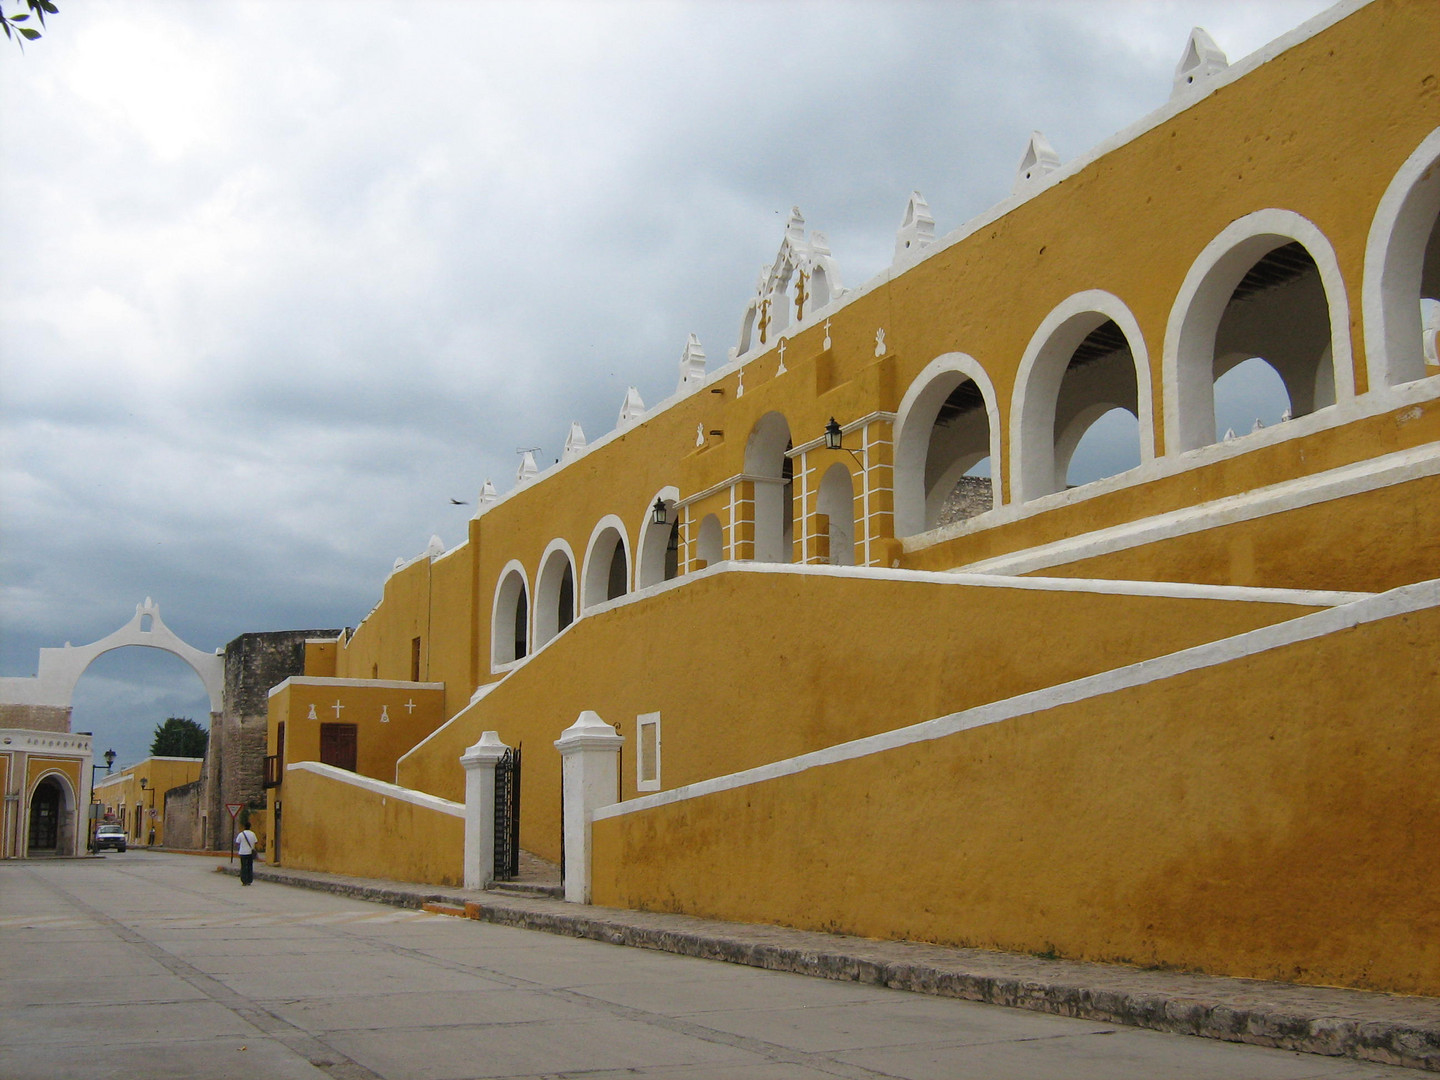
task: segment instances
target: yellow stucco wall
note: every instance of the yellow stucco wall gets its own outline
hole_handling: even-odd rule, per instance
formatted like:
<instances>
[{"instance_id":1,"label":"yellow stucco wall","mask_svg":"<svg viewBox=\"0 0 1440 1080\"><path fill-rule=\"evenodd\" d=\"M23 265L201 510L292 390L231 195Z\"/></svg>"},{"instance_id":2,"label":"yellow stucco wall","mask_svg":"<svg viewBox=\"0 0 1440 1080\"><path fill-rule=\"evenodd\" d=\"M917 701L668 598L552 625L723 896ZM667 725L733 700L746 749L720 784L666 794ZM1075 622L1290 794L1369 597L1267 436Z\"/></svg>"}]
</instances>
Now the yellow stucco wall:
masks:
<instances>
[{"instance_id":1,"label":"yellow stucco wall","mask_svg":"<svg viewBox=\"0 0 1440 1080\"><path fill-rule=\"evenodd\" d=\"M121 806L125 808L124 821L127 836L136 844L148 844L150 828L155 828L155 844L165 844L165 828L166 794L171 789L199 780L203 758L152 757L143 760L107 778L98 777L93 793L96 800L119 819ZM141 807L140 818L136 818L136 807ZM143 778L147 787L140 786Z\"/></svg>"},{"instance_id":2,"label":"yellow stucco wall","mask_svg":"<svg viewBox=\"0 0 1440 1080\"><path fill-rule=\"evenodd\" d=\"M860 934L1059 954L1063 956L1414 993L1440 994L1440 865L1427 854L1440 849L1440 747L1433 734L1440 707L1440 612L1429 609L924 743L594 824L594 902Z\"/></svg>"},{"instance_id":3,"label":"yellow stucco wall","mask_svg":"<svg viewBox=\"0 0 1440 1080\"><path fill-rule=\"evenodd\" d=\"M286 722L284 762L320 761L320 726L325 723L356 724L357 773L390 782L394 779L396 760L444 721L444 689L428 684L373 682L357 684L351 681L307 677L291 677L271 694L268 705L267 753L277 753L278 723ZM338 714L333 706L338 702L341 707Z\"/></svg>"},{"instance_id":4,"label":"yellow stucco wall","mask_svg":"<svg viewBox=\"0 0 1440 1080\"><path fill-rule=\"evenodd\" d=\"M636 785L633 739L637 714L662 713L662 785L671 788L935 717L1308 613L1315 608L1289 604L965 586L948 583L734 570L714 573L582 620L399 764L398 783L457 801L463 798L464 777L457 758L489 728L510 745L523 744L522 845L552 860L559 855L559 757L551 743L585 709L593 709L631 740L622 754L622 794L634 796Z\"/></svg>"},{"instance_id":5,"label":"yellow stucco wall","mask_svg":"<svg viewBox=\"0 0 1440 1080\"><path fill-rule=\"evenodd\" d=\"M1195 534L1044 568L1035 573L1052 576L1234 584L1284 588L1383 591L1440 574L1440 476L1417 479L1397 489L1367 492L1249 521L1220 526Z\"/></svg>"},{"instance_id":6,"label":"yellow stucco wall","mask_svg":"<svg viewBox=\"0 0 1440 1080\"><path fill-rule=\"evenodd\" d=\"M286 775L279 859L284 866L377 878L459 886L463 881L464 819L304 770L290 769Z\"/></svg>"}]
</instances>

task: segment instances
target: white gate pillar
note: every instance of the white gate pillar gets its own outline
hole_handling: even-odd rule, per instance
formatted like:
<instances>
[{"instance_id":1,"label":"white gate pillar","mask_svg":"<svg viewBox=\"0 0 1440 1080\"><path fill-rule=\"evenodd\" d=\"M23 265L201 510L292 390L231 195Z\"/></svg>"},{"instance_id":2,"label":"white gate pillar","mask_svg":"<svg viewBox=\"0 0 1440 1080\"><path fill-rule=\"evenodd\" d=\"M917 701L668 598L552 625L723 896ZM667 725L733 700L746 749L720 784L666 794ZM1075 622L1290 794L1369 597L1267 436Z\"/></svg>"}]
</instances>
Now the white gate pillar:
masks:
<instances>
[{"instance_id":1,"label":"white gate pillar","mask_svg":"<svg viewBox=\"0 0 1440 1080\"><path fill-rule=\"evenodd\" d=\"M594 712L586 710L554 744L562 756L563 821L565 901L588 904L590 897L591 820L594 810L619 801L619 752L625 739Z\"/></svg>"},{"instance_id":2,"label":"white gate pillar","mask_svg":"<svg viewBox=\"0 0 1440 1080\"><path fill-rule=\"evenodd\" d=\"M508 749L495 731L485 731L478 742L466 750L459 760L466 773L463 872L464 888L473 890L484 889L494 878L495 839L495 768Z\"/></svg>"}]
</instances>

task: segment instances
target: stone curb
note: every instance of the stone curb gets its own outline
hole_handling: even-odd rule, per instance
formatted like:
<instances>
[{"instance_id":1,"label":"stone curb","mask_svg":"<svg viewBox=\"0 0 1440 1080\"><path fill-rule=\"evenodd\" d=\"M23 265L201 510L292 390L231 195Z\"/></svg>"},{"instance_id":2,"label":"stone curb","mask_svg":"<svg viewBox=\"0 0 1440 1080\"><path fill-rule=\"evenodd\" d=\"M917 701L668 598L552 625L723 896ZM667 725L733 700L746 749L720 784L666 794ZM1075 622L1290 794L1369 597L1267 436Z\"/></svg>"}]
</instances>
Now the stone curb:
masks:
<instances>
[{"instance_id":1,"label":"stone curb","mask_svg":"<svg viewBox=\"0 0 1440 1080\"><path fill-rule=\"evenodd\" d=\"M256 865L255 878L409 908L441 909L495 924L823 978L861 982L910 991L1148 1029L1440 1072L1440 1001L1206 976L1159 976L1166 981L1195 983L1187 988L1157 989L1154 973L1114 966L1051 961L1013 954L984 953L984 962L966 963L978 952L773 928L564 904L560 901L354 879ZM886 951L931 954L910 959L886 958ZM804 944L765 941L764 937L792 937ZM1282 1001L1308 995L1329 1001ZM238 868L220 866L218 872L238 874ZM1365 1008L1372 1003L1394 1008Z\"/></svg>"}]
</instances>

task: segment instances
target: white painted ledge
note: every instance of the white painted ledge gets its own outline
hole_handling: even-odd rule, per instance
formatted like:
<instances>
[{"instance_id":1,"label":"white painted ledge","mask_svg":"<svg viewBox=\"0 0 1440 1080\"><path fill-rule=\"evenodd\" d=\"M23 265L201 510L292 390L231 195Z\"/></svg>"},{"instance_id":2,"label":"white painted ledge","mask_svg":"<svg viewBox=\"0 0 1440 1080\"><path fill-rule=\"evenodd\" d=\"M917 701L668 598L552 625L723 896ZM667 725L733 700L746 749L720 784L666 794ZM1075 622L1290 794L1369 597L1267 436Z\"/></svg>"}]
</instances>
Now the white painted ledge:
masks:
<instances>
[{"instance_id":1,"label":"white painted ledge","mask_svg":"<svg viewBox=\"0 0 1440 1080\"><path fill-rule=\"evenodd\" d=\"M465 815L464 804L444 799L318 762L306 761L286 765L286 772L298 771L310 773L417 806L462 819Z\"/></svg>"}]
</instances>

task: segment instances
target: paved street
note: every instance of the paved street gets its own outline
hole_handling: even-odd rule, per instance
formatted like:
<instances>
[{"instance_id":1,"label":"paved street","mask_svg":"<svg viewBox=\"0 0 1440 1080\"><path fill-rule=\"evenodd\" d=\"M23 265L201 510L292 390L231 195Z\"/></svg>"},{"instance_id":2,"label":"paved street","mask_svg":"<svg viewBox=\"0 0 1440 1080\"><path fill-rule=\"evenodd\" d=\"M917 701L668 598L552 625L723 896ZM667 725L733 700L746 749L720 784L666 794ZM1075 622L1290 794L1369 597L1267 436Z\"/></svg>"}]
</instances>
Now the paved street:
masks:
<instances>
[{"instance_id":1,"label":"paved street","mask_svg":"<svg viewBox=\"0 0 1440 1080\"><path fill-rule=\"evenodd\" d=\"M299 1078L454 1080L476 1077L545 1077L788 1080L829 1077L1163 1080L1297 1080L1301 1078L1417 1078L1423 1074L1401 1069L1110 1025L725 964L382 906L258 881L250 888L212 871L218 860L133 850L97 860L0 863L0 1076L8 1080Z\"/></svg>"}]
</instances>

